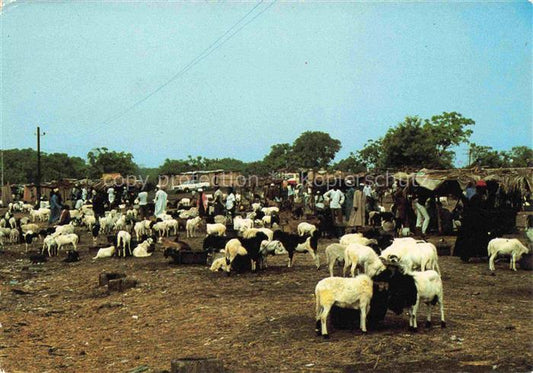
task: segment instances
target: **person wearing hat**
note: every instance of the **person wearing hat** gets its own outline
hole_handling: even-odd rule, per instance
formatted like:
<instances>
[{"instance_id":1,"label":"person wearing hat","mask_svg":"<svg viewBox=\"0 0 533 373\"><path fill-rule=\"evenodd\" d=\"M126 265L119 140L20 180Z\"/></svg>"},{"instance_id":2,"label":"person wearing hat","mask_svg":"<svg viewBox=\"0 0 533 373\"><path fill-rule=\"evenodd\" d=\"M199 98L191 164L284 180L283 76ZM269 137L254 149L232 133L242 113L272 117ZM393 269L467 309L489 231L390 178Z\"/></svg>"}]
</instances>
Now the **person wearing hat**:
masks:
<instances>
[{"instance_id":1,"label":"person wearing hat","mask_svg":"<svg viewBox=\"0 0 533 373\"><path fill-rule=\"evenodd\" d=\"M156 218L160 217L161 215L165 214L167 205L167 198L168 196L166 192L162 189L161 185L158 184L156 187L156 192L154 200L155 205L155 209L154 214Z\"/></svg>"},{"instance_id":2,"label":"person wearing hat","mask_svg":"<svg viewBox=\"0 0 533 373\"><path fill-rule=\"evenodd\" d=\"M54 188L50 196L50 209L49 224L53 224L57 221L59 220L61 209L61 197L59 193L58 187Z\"/></svg>"}]
</instances>

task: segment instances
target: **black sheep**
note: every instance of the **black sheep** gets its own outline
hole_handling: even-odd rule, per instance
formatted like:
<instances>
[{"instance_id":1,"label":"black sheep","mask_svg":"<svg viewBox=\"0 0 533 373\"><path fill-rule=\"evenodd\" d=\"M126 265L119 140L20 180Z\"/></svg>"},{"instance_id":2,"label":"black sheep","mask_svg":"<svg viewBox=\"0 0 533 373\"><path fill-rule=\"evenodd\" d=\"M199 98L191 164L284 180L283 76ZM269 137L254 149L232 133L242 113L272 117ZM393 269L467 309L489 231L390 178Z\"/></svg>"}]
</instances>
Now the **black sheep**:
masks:
<instances>
[{"instance_id":1,"label":"black sheep","mask_svg":"<svg viewBox=\"0 0 533 373\"><path fill-rule=\"evenodd\" d=\"M300 236L296 234L288 233L278 230L274 231L273 240L277 240L280 241L289 254L289 267L292 267L295 252L308 252L312 255L315 260L317 268L319 268L319 258L317 253L318 245L318 238L320 234L318 230L314 232L312 236Z\"/></svg>"},{"instance_id":2,"label":"black sheep","mask_svg":"<svg viewBox=\"0 0 533 373\"><path fill-rule=\"evenodd\" d=\"M250 260L257 264L261 265L262 261L261 250L261 245L262 241L268 241L268 238L265 233L261 232L257 232L254 237L248 238L237 238L241 243L241 245L245 248L248 253Z\"/></svg>"},{"instance_id":3,"label":"black sheep","mask_svg":"<svg viewBox=\"0 0 533 373\"><path fill-rule=\"evenodd\" d=\"M67 253L67 258L63 260L63 262L72 263L72 262L76 262L80 260L80 257L77 251L73 250L68 250Z\"/></svg>"}]
</instances>

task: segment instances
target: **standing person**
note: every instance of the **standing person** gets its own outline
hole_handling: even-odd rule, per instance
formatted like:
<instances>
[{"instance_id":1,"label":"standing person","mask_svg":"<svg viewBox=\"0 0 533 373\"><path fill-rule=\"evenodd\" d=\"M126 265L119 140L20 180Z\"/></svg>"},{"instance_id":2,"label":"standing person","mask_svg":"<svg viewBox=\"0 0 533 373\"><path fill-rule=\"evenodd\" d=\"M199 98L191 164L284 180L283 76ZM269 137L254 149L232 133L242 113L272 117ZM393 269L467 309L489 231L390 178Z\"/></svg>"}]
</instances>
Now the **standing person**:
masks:
<instances>
[{"instance_id":1,"label":"standing person","mask_svg":"<svg viewBox=\"0 0 533 373\"><path fill-rule=\"evenodd\" d=\"M94 188L92 193L93 195L92 202L93 200L93 210L96 218L105 216L105 205L106 199L105 192L103 191L96 191Z\"/></svg>"},{"instance_id":2,"label":"standing person","mask_svg":"<svg viewBox=\"0 0 533 373\"><path fill-rule=\"evenodd\" d=\"M154 214L156 218L165 213L167 204L167 197L168 197L167 193L163 190L159 184L156 187L156 192L154 201L155 203L155 209Z\"/></svg>"},{"instance_id":3,"label":"standing person","mask_svg":"<svg viewBox=\"0 0 533 373\"><path fill-rule=\"evenodd\" d=\"M196 203L197 208L198 208L200 218L201 217L205 217L207 214L207 206L208 204L207 197L204 192L202 188L198 188L198 197Z\"/></svg>"},{"instance_id":4,"label":"standing person","mask_svg":"<svg viewBox=\"0 0 533 373\"><path fill-rule=\"evenodd\" d=\"M353 205L353 210L348 224L349 226L360 227L364 226L365 222L366 208L366 197L363 192L363 188L364 184L360 184L358 189L354 192Z\"/></svg>"},{"instance_id":5,"label":"standing person","mask_svg":"<svg viewBox=\"0 0 533 373\"><path fill-rule=\"evenodd\" d=\"M84 203L87 199L88 191L86 187L84 186L83 185L81 192L81 198L83 201Z\"/></svg>"},{"instance_id":6,"label":"standing person","mask_svg":"<svg viewBox=\"0 0 533 373\"><path fill-rule=\"evenodd\" d=\"M398 189L393 196L395 209L395 216L398 220L401 225L398 229L403 228L407 228L412 229L411 224L410 216L409 212L410 206L409 202L407 198L407 189Z\"/></svg>"},{"instance_id":7,"label":"standing person","mask_svg":"<svg viewBox=\"0 0 533 373\"><path fill-rule=\"evenodd\" d=\"M59 190L58 188L54 188L50 197L50 211L49 224L52 224L59 220L61 209L61 198L59 194Z\"/></svg>"},{"instance_id":8,"label":"standing person","mask_svg":"<svg viewBox=\"0 0 533 373\"><path fill-rule=\"evenodd\" d=\"M109 209L112 209L114 204L115 198L115 191L113 187L109 187L107 191L108 197L108 203Z\"/></svg>"},{"instance_id":9,"label":"standing person","mask_svg":"<svg viewBox=\"0 0 533 373\"><path fill-rule=\"evenodd\" d=\"M223 194L219 186L215 186L215 192L213 196L214 198L214 214L217 215L223 214L224 207L223 200Z\"/></svg>"},{"instance_id":10,"label":"standing person","mask_svg":"<svg viewBox=\"0 0 533 373\"><path fill-rule=\"evenodd\" d=\"M148 217L148 203L147 201L148 197L148 193L144 190L144 186L138 194L137 198L139 206L139 213L141 220L143 220Z\"/></svg>"},{"instance_id":11,"label":"standing person","mask_svg":"<svg viewBox=\"0 0 533 373\"><path fill-rule=\"evenodd\" d=\"M345 196L335 183L332 189L325 193L323 196L325 199L329 199L330 201L329 205L334 223L337 227L343 224L342 206L343 202L344 204Z\"/></svg>"},{"instance_id":12,"label":"standing person","mask_svg":"<svg viewBox=\"0 0 533 373\"><path fill-rule=\"evenodd\" d=\"M233 188L229 188L228 193L228 195L226 199L226 208L227 214L231 216L233 219L235 211L235 206L236 198L233 191Z\"/></svg>"},{"instance_id":13,"label":"standing person","mask_svg":"<svg viewBox=\"0 0 533 373\"><path fill-rule=\"evenodd\" d=\"M430 191L420 186L415 189L415 205L417 218L416 227L417 229L421 229L421 233L423 236L426 234L430 221L430 217L428 212L425 206L427 201L430 196Z\"/></svg>"},{"instance_id":14,"label":"standing person","mask_svg":"<svg viewBox=\"0 0 533 373\"><path fill-rule=\"evenodd\" d=\"M353 200L355 192L355 190L351 181L347 181L345 186L348 186L348 190L346 192L345 196L344 209L343 207L344 213L344 217L346 221L349 221L350 216L353 209Z\"/></svg>"}]
</instances>

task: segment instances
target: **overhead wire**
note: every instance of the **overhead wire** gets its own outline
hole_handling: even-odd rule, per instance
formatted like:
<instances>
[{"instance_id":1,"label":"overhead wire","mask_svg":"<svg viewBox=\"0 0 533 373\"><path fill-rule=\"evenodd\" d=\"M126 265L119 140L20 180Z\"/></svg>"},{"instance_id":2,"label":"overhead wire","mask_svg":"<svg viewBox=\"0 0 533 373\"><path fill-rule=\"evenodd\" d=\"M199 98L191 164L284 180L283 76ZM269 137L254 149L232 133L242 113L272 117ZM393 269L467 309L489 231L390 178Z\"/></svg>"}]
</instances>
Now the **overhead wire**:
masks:
<instances>
[{"instance_id":1,"label":"overhead wire","mask_svg":"<svg viewBox=\"0 0 533 373\"><path fill-rule=\"evenodd\" d=\"M107 119L99 126L88 129L87 133L89 132L95 134L105 129L109 125L125 115L146 101L192 68L207 57L216 50L226 43L238 33L276 3L278 1L275 0L268 5L246 22L235 30L234 29L241 23L265 1L261 0L256 4L242 17L229 28L219 37L186 65L163 83L146 95L119 113L112 116ZM82 136L83 134L76 134Z\"/></svg>"}]
</instances>

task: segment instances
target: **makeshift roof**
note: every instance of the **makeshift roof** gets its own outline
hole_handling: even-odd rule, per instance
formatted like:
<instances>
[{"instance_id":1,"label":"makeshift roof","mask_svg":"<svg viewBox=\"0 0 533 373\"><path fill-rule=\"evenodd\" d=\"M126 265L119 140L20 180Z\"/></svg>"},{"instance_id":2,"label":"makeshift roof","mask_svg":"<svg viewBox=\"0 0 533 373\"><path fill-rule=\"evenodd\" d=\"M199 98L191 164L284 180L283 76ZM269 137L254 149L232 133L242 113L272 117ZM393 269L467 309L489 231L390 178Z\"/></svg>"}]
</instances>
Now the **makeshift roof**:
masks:
<instances>
[{"instance_id":1,"label":"makeshift roof","mask_svg":"<svg viewBox=\"0 0 533 373\"><path fill-rule=\"evenodd\" d=\"M511 168L475 169L430 170L423 169L413 174L407 176L410 178L414 177L417 184L430 190L442 190L448 184L455 181L463 191L470 181L474 183L480 180L491 181L497 181L502 189L506 192L515 190L519 191L523 194L533 190L533 167L526 168ZM397 175L404 177L406 175Z\"/></svg>"}]
</instances>

